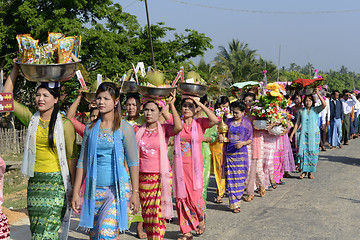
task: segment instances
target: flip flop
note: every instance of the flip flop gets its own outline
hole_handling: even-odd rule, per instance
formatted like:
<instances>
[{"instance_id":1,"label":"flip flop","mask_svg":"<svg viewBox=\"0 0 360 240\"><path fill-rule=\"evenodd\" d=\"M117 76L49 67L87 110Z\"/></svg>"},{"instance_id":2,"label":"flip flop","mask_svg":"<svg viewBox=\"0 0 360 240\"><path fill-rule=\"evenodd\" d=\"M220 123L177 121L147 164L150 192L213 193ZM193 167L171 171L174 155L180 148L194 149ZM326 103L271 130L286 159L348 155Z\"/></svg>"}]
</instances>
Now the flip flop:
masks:
<instances>
[{"instance_id":1,"label":"flip flop","mask_svg":"<svg viewBox=\"0 0 360 240\"><path fill-rule=\"evenodd\" d=\"M240 213L241 211L240 207L239 207L235 209L234 208L233 213Z\"/></svg>"},{"instance_id":2,"label":"flip flop","mask_svg":"<svg viewBox=\"0 0 360 240\"><path fill-rule=\"evenodd\" d=\"M277 185L285 185L285 182L282 178Z\"/></svg>"}]
</instances>

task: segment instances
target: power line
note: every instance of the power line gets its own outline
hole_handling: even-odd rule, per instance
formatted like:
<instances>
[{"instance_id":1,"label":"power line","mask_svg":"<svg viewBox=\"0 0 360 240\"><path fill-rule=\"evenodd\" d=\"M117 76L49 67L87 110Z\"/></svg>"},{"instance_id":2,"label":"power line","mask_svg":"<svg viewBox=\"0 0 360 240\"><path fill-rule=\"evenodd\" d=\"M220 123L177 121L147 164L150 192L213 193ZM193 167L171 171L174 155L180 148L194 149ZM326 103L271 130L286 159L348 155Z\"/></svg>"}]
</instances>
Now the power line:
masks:
<instances>
[{"instance_id":1,"label":"power line","mask_svg":"<svg viewBox=\"0 0 360 240\"><path fill-rule=\"evenodd\" d=\"M139 0L135 0L133 1L124 7L123 9L125 9L132 5Z\"/></svg>"},{"instance_id":2,"label":"power line","mask_svg":"<svg viewBox=\"0 0 360 240\"><path fill-rule=\"evenodd\" d=\"M309 15L330 14L334 14L353 13L359 13L360 9L343 10L313 11L287 12L289 11L264 11L258 10L240 9L228 8L213 6L201 4L191 3L178 0L167 0L169 1L178 3L186 5L194 6L198 7L214 9L230 11L237 12L249 13L262 14L266 14L287 15Z\"/></svg>"}]
</instances>

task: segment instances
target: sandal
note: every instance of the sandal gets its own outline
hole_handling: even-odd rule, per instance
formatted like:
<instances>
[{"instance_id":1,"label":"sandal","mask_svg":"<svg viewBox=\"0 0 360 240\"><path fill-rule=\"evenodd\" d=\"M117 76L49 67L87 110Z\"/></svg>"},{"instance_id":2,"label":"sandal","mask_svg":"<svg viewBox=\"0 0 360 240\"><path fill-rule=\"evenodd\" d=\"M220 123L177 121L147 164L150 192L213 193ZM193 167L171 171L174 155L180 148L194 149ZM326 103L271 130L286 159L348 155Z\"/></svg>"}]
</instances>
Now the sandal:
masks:
<instances>
[{"instance_id":1,"label":"sandal","mask_svg":"<svg viewBox=\"0 0 360 240\"><path fill-rule=\"evenodd\" d=\"M285 172L284 177L287 178L291 178L292 176L287 172Z\"/></svg>"},{"instance_id":2,"label":"sandal","mask_svg":"<svg viewBox=\"0 0 360 240\"><path fill-rule=\"evenodd\" d=\"M314 179L315 178L310 172L308 175L309 180L310 179Z\"/></svg>"},{"instance_id":3,"label":"sandal","mask_svg":"<svg viewBox=\"0 0 360 240\"><path fill-rule=\"evenodd\" d=\"M214 200L214 202L219 204L223 203L222 198L221 196L217 196Z\"/></svg>"},{"instance_id":4,"label":"sandal","mask_svg":"<svg viewBox=\"0 0 360 240\"><path fill-rule=\"evenodd\" d=\"M278 184L279 185L285 185L285 181L282 179L281 178Z\"/></svg>"},{"instance_id":5,"label":"sandal","mask_svg":"<svg viewBox=\"0 0 360 240\"><path fill-rule=\"evenodd\" d=\"M204 222L204 225L200 226L200 224L198 225L196 233L198 235L202 235L205 231L206 227Z\"/></svg>"},{"instance_id":6,"label":"sandal","mask_svg":"<svg viewBox=\"0 0 360 240\"><path fill-rule=\"evenodd\" d=\"M186 235L184 234L179 238L176 240L192 240L193 239L193 235Z\"/></svg>"},{"instance_id":7,"label":"sandal","mask_svg":"<svg viewBox=\"0 0 360 240\"><path fill-rule=\"evenodd\" d=\"M244 198L244 201L249 202L253 200L254 199L254 195L250 196L246 196L248 197Z\"/></svg>"},{"instance_id":8,"label":"sandal","mask_svg":"<svg viewBox=\"0 0 360 240\"><path fill-rule=\"evenodd\" d=\"M239 207L235 209L234 208L233 213L240 213L241 211L240 207Z\"/></svg>"},{"instance_id":9,"label":"sandal","mask_svg":"<svg viewBox=\"0 0 360 240\"><path fill-rule=\"evenodd\" d=\"M274 182L270 182L272 188L275 189L277 188L277 185L275 181Z\"/></svg>"},{"instance_id":10,"label":"sandal","mask_svg":"<svg viewBox=\"0 0 360 240\"><path fill-rule=\"evenodd\" d=\"M259 191L260 196L263 197L264 197L266 193L266 189L264 187L264 189Z\"/></svg>"},{"instance_id":11,"label":"sandal","mask_svg":"<svg viewBox=\"0 0 360 240\"><path fill-rule=\"evenodd\" d=\"M299 177L299 179L302 179L306 176L306 172L302 173Z\"/></svg>"},{"instance_id":12,"label":"sandal","mask_svg":"<svg viewBox=\"0 0 360 240\"><path fill-rule=\"evenodd\" d=\"M146 231L145 233L143 229L143 224L142 222L140 223L136 223L138 224L137 227L137 235L136 233L137 238L142 239L146 239L147 237Z\"/></svg>"},{"instance_id":13,"label":"sandal","mask_svg":"<svg viewBox=\"0 0 360 240\"><path fill-rule=\"evenodd\" d=\"M137 236L137 238L142 239L147 239L147 234L145 232L141 232L139 233L138 231Z\"/></svg>"}]
</instances>

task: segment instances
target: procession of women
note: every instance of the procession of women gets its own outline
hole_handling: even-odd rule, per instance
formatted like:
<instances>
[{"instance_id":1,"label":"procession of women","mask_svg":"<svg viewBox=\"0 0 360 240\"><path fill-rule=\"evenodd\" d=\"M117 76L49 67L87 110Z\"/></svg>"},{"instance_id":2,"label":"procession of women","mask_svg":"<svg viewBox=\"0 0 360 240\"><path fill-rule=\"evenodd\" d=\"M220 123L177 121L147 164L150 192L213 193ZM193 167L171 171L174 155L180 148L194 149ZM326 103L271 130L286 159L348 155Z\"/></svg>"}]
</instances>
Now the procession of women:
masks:
<instances>
[{"instance_id":1,"label":"procession of women","mask_svg":"<svg viewBox=\"0 0 360 240\"><path fill-rule=\"evenodd\" d=\"M106 81L98 83L92 97L82 88L73 104L63 112L60 104L61 81L41 81L36 89L35 102L37 109L35 113L21 103L14 101L14 114L28 129L25 144L21 170L28 178L27 204L32 239L67 239L72 215L79 215L79 229L89 233L89 239L121 239L121 234L129 230L131 225L136 225L136 236L141 239L165 239L167 224L177 217L179 228L179 240L191 240L195 236L201 236L206 230L206 205L210 200L217 204L224 204L223 198L228 198L228 213L241 214L243 202L256 201L255 195L265 198L267 194L276 194L277 186L286 184L286 178L293 177L315 181L319 152L340 147L359 135L358 123L360 104L355 94L345 91L339 100L339 92L335 91L329 96L321 78L308 79L305 85L317 83L310 91L293 91L280 83L252 84L236 89L236 94L229 98L225 96L214 99L201 89L202 84L195 77L182 79L178 77L174 85L163 87L151 80L151 85L141 86L135 73L136 81L125 83L125 78L120 84ZM22 65L14 61L13 68L4 85L5 92L12 93ZM80 121L74 116L85 95L88 106L88 122ZM215 178L217 195L213 200L208 197L207 190L211 176ZM76 134L82 135L81 152L77 151ZM135 90L124 90L125 84L134 84L139 87Z\"/></svg>"}]
</instances>

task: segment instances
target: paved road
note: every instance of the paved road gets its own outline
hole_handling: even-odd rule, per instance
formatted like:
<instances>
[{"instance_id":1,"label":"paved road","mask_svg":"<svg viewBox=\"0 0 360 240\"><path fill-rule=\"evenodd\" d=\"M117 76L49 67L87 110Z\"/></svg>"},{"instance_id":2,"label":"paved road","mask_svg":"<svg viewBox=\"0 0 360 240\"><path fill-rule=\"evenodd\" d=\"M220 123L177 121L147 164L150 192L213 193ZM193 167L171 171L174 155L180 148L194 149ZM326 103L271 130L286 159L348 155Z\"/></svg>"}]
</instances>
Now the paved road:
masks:
<instances>
[{"instance_id":1,"label":"paved road","mask_svg":"<svg viewBox=\"0 0 360 240\"><path fill-rule=\"evenodd\" d=\"M316 179L312 180L305 178L301 180L297 178L286 179L286 185L280 186L276 190L268 191L264 198L257 197L251 202L242 202L242 212L238 214L232 213L227 207L227 198L221 206L212 202L215 195L215 181L211 178L208 197L207 226L205 234L197 239L304 239L341 239L345 240L360 239L360 193L359 189L360 171L360 139L356 139L342 149L330 150L321 154L316 175ZM28 221L25 220L11 227L12 240L24 240L29 239ZM176 220L167 225L166 239L176 239L179 234L179 228ZM73 219L69 240L88 239L86 235L75 230L78 219ZM133 226L130 232L122 235L120 239L135 239L135 230Z\"/></svg>"}]
</instances>

